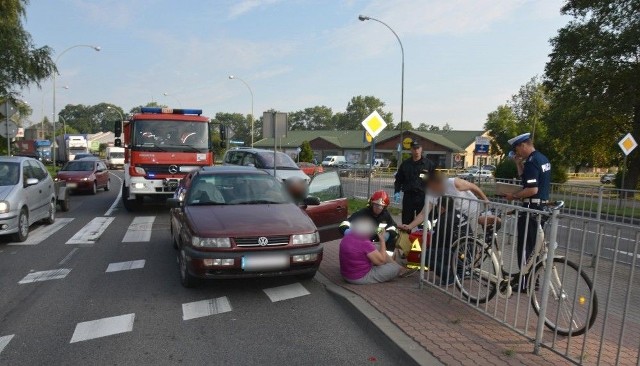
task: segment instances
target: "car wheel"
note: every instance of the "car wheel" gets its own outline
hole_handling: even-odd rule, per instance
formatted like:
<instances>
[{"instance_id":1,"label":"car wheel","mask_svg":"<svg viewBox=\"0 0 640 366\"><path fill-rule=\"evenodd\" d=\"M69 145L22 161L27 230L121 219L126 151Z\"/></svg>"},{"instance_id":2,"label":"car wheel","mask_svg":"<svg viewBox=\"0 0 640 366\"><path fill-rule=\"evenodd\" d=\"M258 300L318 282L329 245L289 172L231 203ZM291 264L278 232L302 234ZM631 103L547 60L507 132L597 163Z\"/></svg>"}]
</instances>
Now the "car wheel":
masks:
<instances>
[{"instance_id":1,"label":"car wheel","mask_svg":"<svg viewBox=\"0 0 640 366\"><path fill-rule=\"evenodd\" d=\"M105 188L104 186L104 191L109 191L110 189L110 179L108 179Z\"/></svg>"},{"instance_id":2,"label":"car wheel","mask_svg":"<svg viewBox=\"0 0 640 366\"><path fill-rule=\"evenodd\" d=\"M22 208L19 215L18 226L18 232L12 235L13 241L24 242L28 238L29 230L28 213L26 208Z\"/></svg>"},{"instance_id":3,"label":"car wheel","mask_svg":"<svg viewBox=\"0 0 640 366\"><path fill-rule=\"evenodd\" d=\"M182 285L187 288L193 288L196 284L196 279L189 272L187 266L186 254L184 250L181 249L178 256L178 260L180 268L180 280Z\"/></svg>"},{"instance_id":4,"label":"car wheel","mask_svg":"<svg viewBox=\"0 0 640 366\"><path fill-rule=\"evenodd\" d=\"M55 201L51 201L49 205L48 217L44 220L44 223L48 225L50 225L54 223L55 221L56 210L56 206Z\"/></svg>"},{"instance_id":5,"label":"car wheel","mask_svg":"<svg viewBox=\"0 0 640 366\"><path fill-rule=\"evenodd\" d=\"M129 188L124 185L124 183L123 182L122 193L122 199L124 208L129 212L131 212L135 211L138 207L139 206L137 201L128 199L129 195Z\"/></svg>"},{"instance_id":6,"label":"car wheel","mask_svg":"<svg viewBox=\"0 0 640 366\"><path fill-rule=\"evenodd\" d=\"M96 195L97 193L97 182L94 181L91 193L92 195Z\"/></svg>"}]
</instances>

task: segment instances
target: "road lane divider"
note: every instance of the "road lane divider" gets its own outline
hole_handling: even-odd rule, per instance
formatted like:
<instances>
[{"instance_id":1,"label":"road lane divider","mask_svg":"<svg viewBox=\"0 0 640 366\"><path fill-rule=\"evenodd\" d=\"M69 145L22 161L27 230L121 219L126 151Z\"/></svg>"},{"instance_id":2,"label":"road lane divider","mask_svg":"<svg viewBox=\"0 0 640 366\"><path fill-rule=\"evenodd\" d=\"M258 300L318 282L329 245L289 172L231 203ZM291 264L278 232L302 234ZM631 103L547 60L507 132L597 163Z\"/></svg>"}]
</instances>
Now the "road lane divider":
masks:
<instances>
[{"instance_id":1,"label":"road lane divider","mask_svg":"<svg viewBox=\"0 0 640 366\"><path fill-rule=\"evenodd\" d=\"M9 343L15 335L13 334L11 335L9 335L0 337L0 354L4 349Z\"/></svg>"},{"instance_id":2,"label":"road lane divider","mask_svg":"<svg viewBox=\"0 0 640 366\"><path fill-rule=\"evenodd\" d=\"M67 263L72 257L79 248L73 248L59 263L59 265L63 265Z\"/></svg>"},{"instance_id":3,"label":"road lane divider","mask_svg":"<svg viewBox=\"0 0 640 366\"><path fill-rule=\"evenodd\" d=\"M182 304L183 314L183 320L187 320L209 316L229 312L233 310L228 299L225 295L224 297L205 300Z\"/></svg>"},{"instance_id":4,"label":"road lane divider","mask_svg":"<svg viewBox=\"0 0 640 366\"><path fill-rule=\"evenodd\" d=\"M286 285L272 288L262 289L272 302L276 302L295 298L308 295L311 293L301 284L299 283L293 283L295 284Z\"/></svg>"},{"instance_id":5,"label":"road lane divider","mask_svg":"<svg viewBox=\"0 0 640 366\"><path fill-rule=\"evenodd\" d=\"M111 216L113 212L121 201L122 193L123 182L121 178L115 174L114 174L110 172L110 175L115 177L120 181L119 188L120 186L119 192L116 198L110 207L105 213L104 216Z\"/></svg>"},{"instance_id":6,"label":"road lane divider","mask_svg":"<svg viewBox=\"0 0 640 366\"><path fill-rule=\"evenodd\" d=\"M95 244L104 232L114 219L114 217L96 217L88 223L70 239L65 244Z\"/></svg>"},{"instance_id":7,"label":"road lane divider","mask_svg":"<svg viewBox=\"0 0 640 366\"><path fill-rule=\"evenodd\" d=\"M122 242L146 242L150 241L153 223L154 223L156 216L143 216L141 217L135 217L124 236Z\"/></svg>"},{"instance_id":8,"label":"road lane divider","mask_svg":"<svg viewBox=\"0 0 640 366\"><path fill-rule=\"evenodd\" d=\"M78 323L71 338L70 343L74 343L123 333L131 332L133 329L133 325L135 318L135 313L111 317L90 321Z\"/></svg>"},{"instance_id":9,"label":"road lane divider","mask_svg":"<svg viewBox=\"0 0 640 366\"><path fill-rule=\"evenodd\" d=\"M41 226L35 229L29 233L27 240L23 242L11 243L8 245L17 246L28 246L37 245L54 234L68 224L74 220L74 218L57 218L53 224L49 225Z\"/></svg>"},{"instance_id":10,"label":"road lane divider","mask_svg":"<svg viewBox=\"0 0 640 366\"><path fill-rule=\"evenodd\" d=\"M107 268L106 271L107 273L110 272L124 271L127 270L140 269L144 268L146 261L144 260L137 260L133 261L121 262L114 263L110 263Z\"/></svg>"},{"instance_id":11,"label":"road lane divider","mask_svg":"<svg viewBox=\"0 0 640 366\"><path fill-rule=\"evenodd\" d=\"M23 284L46 281L50 280L61 279L65 278L69 274L72 269L62 268L61 269L51 270L44 271L32 272L27 275L21 280L17 283Z\"/></svg>"}]
</instances>

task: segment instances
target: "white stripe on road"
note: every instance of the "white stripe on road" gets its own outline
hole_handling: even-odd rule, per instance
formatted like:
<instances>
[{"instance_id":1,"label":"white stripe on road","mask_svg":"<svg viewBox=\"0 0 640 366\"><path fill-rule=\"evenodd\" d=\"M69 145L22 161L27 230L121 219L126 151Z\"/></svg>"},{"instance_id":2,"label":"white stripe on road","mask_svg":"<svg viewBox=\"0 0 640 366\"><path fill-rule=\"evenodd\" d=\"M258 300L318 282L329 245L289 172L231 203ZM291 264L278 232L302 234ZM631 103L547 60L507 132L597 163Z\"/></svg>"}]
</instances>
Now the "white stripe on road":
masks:
<instances>
[{"instance_id":1,"label":"white stripe on road","mask_svg":"<svg viewBox=\"0 0 640 366\"><path fill-rule=\"evenodd\" d=\"M138 269L144 268L146 260L136 260L134 261L121 262L113 263L109 263L108 268L107 267L106 272L113 272L129 270Z\"/></svg>"},{"instance_id":2,"label":"white stripe on road","mask_svg":"<svg viewBox=\"0 0 640 366\"><path fill-rule=\"evenodd\" d=\"M67 262L68 262L78 249L79 248L73 248L59 263L59 265L63 265Z\"/></svg>"},{"instance_id":3,"label":"white stripe on road","mask_svg":"<svg viewBox=\"0 0 640 366\"><path fill-rule=\"evenodd\" d=\"M64 278L68 275L71 269L61 268L62 269L50 270L46 271L34 272L30 273L17 283L22 284L31 283Z\"/></svg>"},{"instance_id":4,"label":"white stripe on road","mask_svg":"<svg viewBox=\"0 0 640 366\"><path fill-rule=\"evenodd\" d=\"M597 232L589 230L583 230L582 228L578 227L571 227L564 225L557 225L560 227L578 231L582 232L586 231L588 233L596 235L601 235L607 237L613 238L617 238L617 236L612 234L601 234ZM627 241L636 242L636 240L635 239L629 238L620 237L621 242L622 241Z\"/></svg>"},{"instance_id":5,"label":"white stripe on road","mask_svg":"<svg viewBox=\"0 0 640 366\"><path fill-rule=\"evenodd\" d=\"M633 253L619 250L617 250L618 253L632 257L633 257L634 254ZM614 249L608 248L603 248L603 249L611 251L614 251ZM636 257L639 258L640 258L640 254L636 254Z\"/></svg>"},{"instance_id":6,"label":"white stripe on road","mask_svg":"<svg viewBox=\"0 0 640 366\"><path fill-rule=\"evenodd\" d=\"M105 213L104 216L111 216L113 212L117 206L120 202L122 195L122 179L118 176L110 172L110 175L116 177L120 182L120 189L118 194L116 198L110 207Z\"/></svg>"},{"instance_id":7,"label":"white stripe on road","mask_svg":"<svg viewBox=\"0 0 640 366\"><path fill-rule=\"evenodd\" d=\"M227 297L222 297L213 299L205 300L182 304L183 314L183 320L188 320L202 317L224 313L232 311L232 308Z\"/></svg>"},{"instance_id":8,"label":"white stripe on road","mask_svg":"<svg viewBox=\"0 0 640 366\"><path fill-rule=\"evenodd\" d=\"M135 317L135 313L123 315L79 323L77 324L70 342L71 343L79 342L88 340L132 331Z\"/></svg>"},{"instance_id":9,"label":"white stripe on road","mask_svg":"<svg viewBox=\"0 0 640 366\"><path fill-rule=\"evenodd\" d=\"M95 244L95 243L113 220L114 220L114 217L96 217L87 224L70 239L65 244Z\"/></svg>"},{"instance_id":10,"label":"white stripe on road","mask_svg":"<svg viewBox=\"0 0 640 366\"><path fill-rule=\"evenodd\" d=\"M10 243L9 245L23 246L36 245L40 243L54 234L65 226L69 223L75 219L71 218L57 218L53 224L44 226L41 226L30 232L27 240L23 242L19 243Z\"/></svg>"},{"instance_id":11,"label":"white stripe on road","mask_svg":"<svg viewBox=\"0 0 640 366\"><path fill-rule=\"evenodd\" d=\"M146 242L150 241L152 228L156 216L144 216L142 217L135 217L128 229L122 241L123 242Z\"/></svg>"},{"instance_id":12,"label":"white stripe on road","mask_svg":"<svg viewBox=\"0 0 640 366\"><path fill-rule=\"evenodd\" d=\"M12 339L15 335L11 334L13 335L9 335L0 337L0 354Z\"/></svg>"},{"instance_id":13,"label":"white stripe on road","mask_svg":"<svg viewBox=\"0 0 640 366\"><path fill-rule=\"evenodd\" d=\"M302 284L298 283L293 283L295 284L286 285L272 288L264 289L263 290L272 302L282 301L311 294Z\"/></svg>"}]
</instances>

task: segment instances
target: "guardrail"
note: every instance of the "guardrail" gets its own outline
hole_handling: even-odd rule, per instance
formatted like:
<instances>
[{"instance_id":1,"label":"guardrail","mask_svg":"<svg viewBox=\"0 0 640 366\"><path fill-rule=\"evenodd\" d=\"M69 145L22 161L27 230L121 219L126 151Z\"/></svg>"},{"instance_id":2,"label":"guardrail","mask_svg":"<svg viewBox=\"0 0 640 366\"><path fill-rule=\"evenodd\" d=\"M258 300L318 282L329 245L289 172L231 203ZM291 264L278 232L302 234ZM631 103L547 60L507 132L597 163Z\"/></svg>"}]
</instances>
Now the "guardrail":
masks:
<instances>
[{"instance_id":1,"label":"guardrail","mask_svg":"<svg viewBox=\"0 0 640 366\"><path fill-rule=\"evenodd\" d=\"M463 199L435 199L434 204L439 204L423 223L427 229L417 240L420 245L419 284L432 286L480 311L532 340L534 353L538 353L543 346L576 363L583 364L640 365L640 290L636 285L640 279L636 269L640 261L640 228L618 223L605 223L592 218L565 215L562 208L538 211L514 205ZM518 249L519 235L527 238L536 235L534 255L526 262L517 258L525 258ZM500 226L482 226L480 222L492 221L497 217L502 221ZM586 254L588 246L594 248L595 260ZM415 252L408 251L407 260L415 260ZM460 213L470 214L466 219Z\"/></svg>"}]
</instances>

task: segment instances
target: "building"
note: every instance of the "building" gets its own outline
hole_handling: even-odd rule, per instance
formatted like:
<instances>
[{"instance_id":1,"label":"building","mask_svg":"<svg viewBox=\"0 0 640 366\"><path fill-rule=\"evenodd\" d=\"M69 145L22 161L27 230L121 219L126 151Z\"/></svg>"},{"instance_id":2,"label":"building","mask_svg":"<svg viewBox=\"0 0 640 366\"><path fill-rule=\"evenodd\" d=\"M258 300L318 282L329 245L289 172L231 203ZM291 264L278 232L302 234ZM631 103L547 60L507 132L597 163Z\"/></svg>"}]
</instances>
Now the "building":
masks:
<instances>
[{"instance_id":1,"label":"building","mask_svg":"<svg viewBox=\"0 0 640 366\"><path fill-rule=\"evenodd\" d=\"M274 138L267 138L254 142L255 148L273 149L275 144L278 150L283 151L295 157L298 148L305 141L309 141L316 160L321 162L326 155L344 155L348 161L359 163L368 162L371 148L371 144L365 140L364 131L360 130L337 131L327 130L304 131L298 130L294 131L288 131L287 136L278 139L274 142ZM474 153L476 137L481 136L487 136L487 131L436 131L430 132L412 130L404 132L403 138L417 139L422 142L424 154L442 168L463 168L473 165L493 163L495 159L489 155L479 155ZM400 130L382 131L376 139L374 158L383 158L388 161L397 155L397 147L399 140Z\"/></svg>"}]
</instances>

